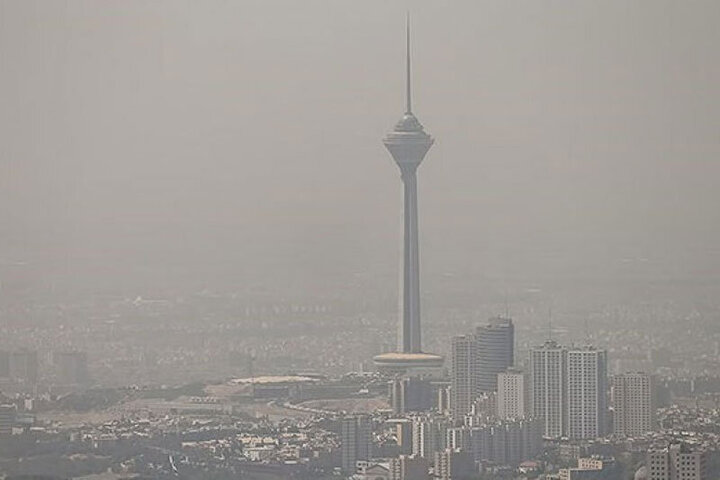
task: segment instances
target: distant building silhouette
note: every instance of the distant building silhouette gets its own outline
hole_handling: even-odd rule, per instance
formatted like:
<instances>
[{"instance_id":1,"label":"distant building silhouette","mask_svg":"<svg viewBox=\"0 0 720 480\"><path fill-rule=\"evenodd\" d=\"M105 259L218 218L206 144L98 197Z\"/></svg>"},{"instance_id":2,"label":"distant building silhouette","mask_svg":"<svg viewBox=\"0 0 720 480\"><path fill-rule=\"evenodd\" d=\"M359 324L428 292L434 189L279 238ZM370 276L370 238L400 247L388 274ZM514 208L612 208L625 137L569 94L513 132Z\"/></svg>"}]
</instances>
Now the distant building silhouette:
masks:
<instances>
[{"instance_id":1,"label":"distant building silhouette","mask_svg":"<svg viewBox=\"0 0 720 480\"><path fill-rule=\"evenodd\" d=\"M34 384L37 383L38 377L38 357L36 351L24 350L11 352L9 359L9 372L12 379L30 384Z\"/></svg>"},{"instance_id":2,"label":"distant building silhouette","mask_svg":"<svg viewBox=\"0 0 720 480\"><path fill-rule=\"evenodd\" d=\"M492 392L497 391L498 374L513 366L514 362L514 327L512 319L497 317L491 319L488 324L477 327L476 331L477 345L477 388L479 392Z\"/></svg>"},{"instance_id":3,"label":"distant building silhouette","mask_svg":"<svg viewBox=\"0 0 720 480\"><path fill-rule=\"evenodd\" d=\"M53 356L53 361L57 370L58 382L64 385L85 385L89 379L87 367L87 355L83 352L55 352Z\"/></svg>"}]
</instances>

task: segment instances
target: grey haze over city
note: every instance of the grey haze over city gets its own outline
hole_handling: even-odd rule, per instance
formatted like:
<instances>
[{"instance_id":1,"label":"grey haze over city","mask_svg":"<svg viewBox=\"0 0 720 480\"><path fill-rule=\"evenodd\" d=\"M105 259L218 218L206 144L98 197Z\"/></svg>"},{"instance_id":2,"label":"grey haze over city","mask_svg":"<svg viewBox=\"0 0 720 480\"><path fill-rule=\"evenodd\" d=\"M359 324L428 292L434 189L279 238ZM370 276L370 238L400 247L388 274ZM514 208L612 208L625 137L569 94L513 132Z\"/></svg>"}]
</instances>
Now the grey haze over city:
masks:
<instances>
[{"instance_id":1,"label":"grey haze over city","mask_svg":"<svg viewBox=\"0 0 720 480\"><path fill-rule=\"evenodd\" d=\"M720 432L687 426L720 419L720 101L720 3L712 1L525 1L131 0L0 0L0 479L31 473L77 479L104 472L118 478L291 478L370 478L371 472L354 471L356 459L384 468L427 457L427 478L568 478L558 468L584 468L583 458L603 459L606 478L629 478L654 464L653 447L667 455L706 455L701 480L720 478ZM465 452L459 440L405 451L399 437L387 448L388 418L417 424L416 411L431 412L452 428L476 428L483 409L503 411L499 381L528 381L529 408L511 421L544 422L543 442L504 458L474 452L475 477L453 476L440 467ZM422 348L402 349L403 284L403 182L383 141L406 110L406 53L412 60L412 112L435 141L417 171ZM553 338L565 355L597 353L599 402L596 430L574 434L573 425L548 426L549 413L539 414L537 363L550 350ZM637 371L648 377L648 425L620 430L617 394ZM325 465L283 455L283 421L312 439L312 447L331 456ZM220 463L205 459L204 434L187 433L204 421L234 435ZM380 357L424 352L442 360L434 373L382 364ZM485 360L486 337L510 319L510 360ZM132 454L115 445L98 447L111 424L139 435ZM374 437L366 452L347 453L347 433L368 429ZM433 402L396 400L399 386L432 390ZM192 403L221 405L222 415L195 417ZM247 434L278 435L272 455ZM477 353L468 362L467 383L459 374L462 347ZM642 447L619 447L616 438L642 438ZM327 395L302 393L307 377ZM12 410L12 426L4 439L3 414ZM521 461L535 463L534 474L520 473ZM566 443L585 452L565 459ZM685 427L694 440L670 434ZM94 460L78 460L71 452L89 454ZM154 433L137 432L148 420ZM45 468L62 458L62 470Z\"/></svg>"},{"instance_id":2,"label":"grey haze over city","mask_svg":"<svg viewBox=\"0 0 720 480\"><path fill-rule=\"evenodd\" d=\"M713 2L464 2L374 2L59 2L2 2L2 253L4 263L27 262L82 289L181 287L185 284L281 283L297 278L299 288L318 291L352 282L353 274L365 273L388 289L396 287L399 206L397 176L379 140L403 106L403 19L407 8L414 10L416 109L439 141L420 171L423 278L428 286L445 273L497 279L608 279L614 283L639 277L655 280L714 279L718 266L718 101L717 5Z\"/></svg>"}]
</instances>

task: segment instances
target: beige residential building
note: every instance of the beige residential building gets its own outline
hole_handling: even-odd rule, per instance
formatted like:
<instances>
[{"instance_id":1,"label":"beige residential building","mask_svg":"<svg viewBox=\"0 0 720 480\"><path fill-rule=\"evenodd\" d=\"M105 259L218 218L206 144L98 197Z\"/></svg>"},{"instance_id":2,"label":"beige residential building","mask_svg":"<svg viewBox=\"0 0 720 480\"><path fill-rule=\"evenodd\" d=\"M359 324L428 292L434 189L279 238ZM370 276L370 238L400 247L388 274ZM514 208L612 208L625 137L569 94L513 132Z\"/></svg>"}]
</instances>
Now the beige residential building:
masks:
<instances>
[{"instance_id":1,"label":"beige residential building","mask_svg":"<svg viewBox=\"0 0 720 480\"><path fill-rule=\"evenodd\" d=\"M515 369L508 369L507 371L498 374L497 409L497 417L502 420L509 419L517 419L525 417L527 413L527 392L525 375L522 371Z\"/></svg>"}]
</instances>

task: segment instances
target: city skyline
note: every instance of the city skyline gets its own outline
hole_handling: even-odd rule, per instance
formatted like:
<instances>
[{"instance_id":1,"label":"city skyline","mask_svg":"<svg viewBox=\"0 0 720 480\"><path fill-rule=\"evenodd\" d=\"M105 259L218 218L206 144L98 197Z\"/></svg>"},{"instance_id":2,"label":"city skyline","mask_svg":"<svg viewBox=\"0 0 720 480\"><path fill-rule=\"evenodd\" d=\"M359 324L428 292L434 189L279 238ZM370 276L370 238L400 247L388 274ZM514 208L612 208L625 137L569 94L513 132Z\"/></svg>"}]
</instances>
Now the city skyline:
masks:
<instances>
[{"instance_id":1,"label":"city skyline","mask_svg":"<svg viewBox=\"0 0 720 480\"><path fill-rule=\"evenodd\" d=\"M411 3L277 0L273 2L145 0L0 0L0 469L0 480L136 479L179 480L565 480L577 479L714 480L720 467L720 212L718 205L720 102L720 4L707 0L609 1Z\"/></svg>"}]
</instances>

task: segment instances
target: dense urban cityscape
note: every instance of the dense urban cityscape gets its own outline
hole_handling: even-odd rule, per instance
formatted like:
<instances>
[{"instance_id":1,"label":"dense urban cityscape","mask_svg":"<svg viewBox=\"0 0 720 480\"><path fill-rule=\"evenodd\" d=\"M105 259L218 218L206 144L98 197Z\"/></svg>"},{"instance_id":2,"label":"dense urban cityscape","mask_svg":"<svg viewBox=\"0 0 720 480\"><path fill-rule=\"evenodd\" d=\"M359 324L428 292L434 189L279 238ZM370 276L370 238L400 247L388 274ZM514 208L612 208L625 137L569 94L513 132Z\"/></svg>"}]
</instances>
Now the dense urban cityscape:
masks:
<instances>
[{"instance_id":1,"label":"dense urban cityscape","mask_svg":"<svg viewBox=\"0 0 720 480\"><path fill-rule=\"evenodd\" d=\"M709 266L695 275L648 258L620 256L592 272L574 267L559 275L518 271L504 276L452 267L421 274L420 246L424 255L434 255L422 241L419 168L436 142L414 113L414 61L423 61L412 45L416 35L408 13L403 34L402 74L404 114L381 140L400 172L402 203L399 289L377 265L359 266L349 258L322 282L310 282L311 270L297 257L263 271L262 262L242 264L244 271L195 281L192 269L176 282L153 282L151 272L135 281L82 283L78 271L60 262L51 265L40 257L0 257L0 480L83 480L161 479L524 480L708 480L720 478L720 277L712 267L719 251L706 251ZM558 251L536 245L539 268Z\"/></svg>"},{"instance_id":2,"label":"dense urban cityscape","mask_svg":"<svg viewBox=\"0 0 720 480\"><path fill-rule=\"evenodd\" d=\"M440 370L411 375L373 371L372 355L391 349L392 326L384 319L364 319L370 312L349 313L342 302L305 306L245 307L234 297L201 293L179 302L113 301L114 306L55 306L78 319L59 330L43 324L40 311L33 313L36 325L4 323L3 348L0 358L2 385L2 468L7 476L56 473L59 478L90 478L101 474L110 478L171 478L179 473L190 478L369 478L533 478L633 478L676 478L643 476L657 455L682 447L709 473L717 461L720 387L717 325L713 325L714 311L695 312L680 322L671 321L684 315L676 306L655 314L666 321L651 322L642 310L586 312L585 317L606 316L603 331L587 331L586 326L553 319L551 336L546 319L526 311L512 318L476 319L476 309L466 306L466 317L447 324L447 344L436 349L448 358ZM225 317L204 325L202 340L192 322L177 322L181 309L199 308L211 299ZM119 309L136 322L114 325L115 312L93 326L78 320L105 310ZM161 332L154 355L150 356L142 343ZM280 324L284 319L293 320L301 334ZM346 318L341 329L332 327L332 318ZM711 352L698 357L696 349Z\"/></svg>"}]
</instances>

